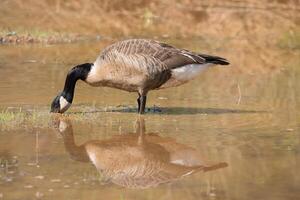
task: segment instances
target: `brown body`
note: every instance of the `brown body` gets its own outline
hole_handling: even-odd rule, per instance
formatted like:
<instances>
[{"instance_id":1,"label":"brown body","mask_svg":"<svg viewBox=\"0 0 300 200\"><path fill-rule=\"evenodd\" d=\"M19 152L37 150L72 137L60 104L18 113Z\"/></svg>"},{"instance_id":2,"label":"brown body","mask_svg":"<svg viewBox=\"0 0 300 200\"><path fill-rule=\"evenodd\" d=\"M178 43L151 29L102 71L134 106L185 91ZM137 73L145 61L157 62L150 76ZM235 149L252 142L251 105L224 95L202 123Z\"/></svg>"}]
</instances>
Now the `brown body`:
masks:
<instances>
[{"instance_id":1,"label":"brown body","mask_svg":"<svg viewBox=\"0 0 300 200\"><path fill-rule=\"evenodd\" d=\"M93 65L91 71L87 77L86 82L94 86L104 86L116 88L132 92L137 92L141 95L145 95L150 90L172 87L180 85L188 81L189 77L186 79L179 79L176 75L176 71L183 67L197 65L199 70L189 71L191 73L196 73L200 72L203 66L207 67L208 62L205 58L206 55L202 55L185 50L176 48L166 44L151 40L139 39L132 39L118 42L104 49ZM190 79L196 77L191 74L186 75L190 75ZM227 60L217 57L216 57L225 62ZM185 73L183 69L181 73Z\"/></svg>"}]
</instances>

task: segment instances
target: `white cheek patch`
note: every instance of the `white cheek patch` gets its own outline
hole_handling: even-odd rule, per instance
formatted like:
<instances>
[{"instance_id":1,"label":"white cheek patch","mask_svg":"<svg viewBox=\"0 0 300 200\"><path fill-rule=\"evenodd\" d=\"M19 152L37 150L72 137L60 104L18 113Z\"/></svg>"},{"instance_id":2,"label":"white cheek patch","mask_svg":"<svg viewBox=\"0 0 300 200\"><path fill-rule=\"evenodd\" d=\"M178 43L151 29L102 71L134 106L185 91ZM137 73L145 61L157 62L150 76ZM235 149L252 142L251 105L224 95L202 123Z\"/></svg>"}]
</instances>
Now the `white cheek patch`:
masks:
<instances>
[{"instance_id":1,"label":"white cheek patch","mask_svg":"<svg viewBox=\"0 0 300 200\"><path fill-rule=\"evenodd\" d=\"M213 64L209 63L207 64L191 64L180 67L172 70L172 76L177 80L182 81L186 81L190 80L194 78L199 74Z\"/></svg>"},{"instance_id":2,"label":"white cheek patch","mask_svg":"<svg viewBox=\"0 0 300 200\"><path fill-rule=\"evenodd\" d=\"M59 100L60 102L60 110L61 112L65 112L71 105L71 103L69 103L62 95Z\"/></svg>"}]
</instances>

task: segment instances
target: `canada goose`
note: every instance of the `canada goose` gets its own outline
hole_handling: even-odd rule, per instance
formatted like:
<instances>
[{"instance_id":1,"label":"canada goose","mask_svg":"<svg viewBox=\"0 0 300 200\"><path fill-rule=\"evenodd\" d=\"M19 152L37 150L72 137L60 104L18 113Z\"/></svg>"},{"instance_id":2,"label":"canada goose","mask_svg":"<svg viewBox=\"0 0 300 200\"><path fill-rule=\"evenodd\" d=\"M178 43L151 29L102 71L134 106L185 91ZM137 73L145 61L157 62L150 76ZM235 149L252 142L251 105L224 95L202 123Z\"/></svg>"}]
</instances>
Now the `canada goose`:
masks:
<instances>
[{"instance_id":1,"label":"canada goose","mask_svg":"<svg viewBox=\"0 0 300 200\"><path fill-rule=\"evenodd\" d=\"M202 158L201 154L191 147L178 143L172 138L161 137L157 134L150 133L145 134L144 120L137 120L136 133L131 133L113 136L112 138L103 140L92 140L78 146L75 144L71 122L64 120L59 121L59 131L63 137L65 148L73 160L84 162L92 162L93 164L101 174L105 180L109 181L117 185L130 188L145 188L154 187L164 183L171 182L200 171L205 172L227 167L227 163L219 163L211 165L207 165Z\"/></svg>"},{"instance_id":2,"label":"canada goose","mask_svg":"<svg viewBox=\"0 0 300 200\"><path fill-rule=\"evenodd\" d=\"M144 39L130 39L115 43L105 48L94 63L87 63L76 66L69 71L66 78L63 91L56 96L51 105L51 112L62 113L66 111L70 106L73 100L74 92L76 81L80 79L93 86L105 86L138 93L138 111L140 114L144 113L147 93L151 90L160 89L177 86L185 83L194 78L205 69L214 64L227 65L230 63L224 58L196 53L183 49L179 49L167 44L156 41Z\"/></svg>"}]
</instances>

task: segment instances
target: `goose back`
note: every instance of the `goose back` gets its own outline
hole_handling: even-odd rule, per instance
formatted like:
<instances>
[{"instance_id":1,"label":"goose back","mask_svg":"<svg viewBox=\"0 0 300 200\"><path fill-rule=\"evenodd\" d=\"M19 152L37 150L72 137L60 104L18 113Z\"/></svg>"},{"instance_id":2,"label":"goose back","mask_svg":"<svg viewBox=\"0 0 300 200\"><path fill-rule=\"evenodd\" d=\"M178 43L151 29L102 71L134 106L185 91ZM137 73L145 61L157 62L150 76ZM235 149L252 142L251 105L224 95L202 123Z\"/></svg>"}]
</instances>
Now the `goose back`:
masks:
<instances>
[{"instance_id":1,"label":"goose back","mask_svg":"<svg viewBox=\"0 0 300 200\"><path fill-rule=\"evenodd\" d=\"M140 39L131 39L129 40L121 41L113 44L104 49L95 62L86 80L89 84L113 87L129 91L146 91L159 88L169 80L172 78L176 80L176 75L183 71L185 74L202 70L191 70L188 66L190 66L195 69L200 65L204 65L209 63L214 64L220 64L221 61L226 62L226 60L220 57L203 55L199 54L183 49L179 49L167 44L152 40ZM179 82L183 83L194 76L186 78L182 82L179 78Z\"/></svg>"}]
</instances>

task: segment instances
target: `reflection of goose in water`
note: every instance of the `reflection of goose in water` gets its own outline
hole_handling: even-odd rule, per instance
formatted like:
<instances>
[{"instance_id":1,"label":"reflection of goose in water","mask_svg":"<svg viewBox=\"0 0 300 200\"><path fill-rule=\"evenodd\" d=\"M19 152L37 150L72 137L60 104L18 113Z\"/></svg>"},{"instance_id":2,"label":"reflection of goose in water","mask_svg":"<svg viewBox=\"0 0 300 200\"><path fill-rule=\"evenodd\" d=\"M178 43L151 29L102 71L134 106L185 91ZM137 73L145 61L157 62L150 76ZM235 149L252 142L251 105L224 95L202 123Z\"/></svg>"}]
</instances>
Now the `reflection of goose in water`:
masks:
<instances>
[{"instance_id":1,"label":"reflection of goose in water","mask_svg":"<svg viewBox=\"0 0 300 200\"><path fill-rule=\"evenodd\" d=\"M222 168L227 166L226 162L212 165L205 165L202 161L200 155L195 149L176 142L174 139L162 137L156 134L145 134L145 130L144 119L137 120L136 133L132 133L114 136L110 139L102 140L95 140L89 141L79 146L75 145L72 127L70 121L60 121L59 130L63 135L65 147L72 159L85 162L91 161L96 167L101 174L115 184L130 188L145 188L154 187L160 184L174 181L183 177L200 171L205 172Z\"/></svg>"}]
</instances>

